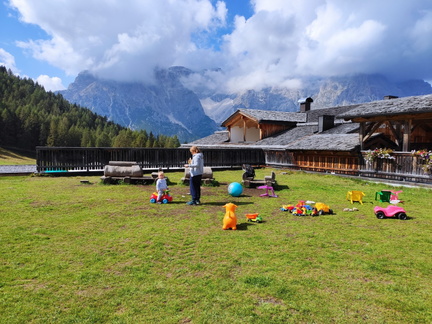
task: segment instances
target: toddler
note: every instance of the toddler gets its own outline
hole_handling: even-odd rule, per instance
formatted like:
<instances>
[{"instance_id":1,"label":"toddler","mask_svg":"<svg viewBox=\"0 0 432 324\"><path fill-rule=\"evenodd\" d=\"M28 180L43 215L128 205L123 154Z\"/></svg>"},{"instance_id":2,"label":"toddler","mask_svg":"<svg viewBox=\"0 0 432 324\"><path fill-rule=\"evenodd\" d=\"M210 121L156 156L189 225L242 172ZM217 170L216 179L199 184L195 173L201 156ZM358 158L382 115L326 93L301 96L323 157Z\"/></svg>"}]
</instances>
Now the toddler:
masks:
<instances>
[{"instance_id":1,"label":"toddler","mask_svg":"<svg viewBox=\"0 0 432 324\"><path fill-rule=\"evenodd\" d=\"M161 202L161 200L166 190L168 190L168 188L166 180L164 176L164 172L163 171L159 171L158 176L158 178L156 182L156 190L158 193L157 202Z\"/></svg>"}]
</instances>

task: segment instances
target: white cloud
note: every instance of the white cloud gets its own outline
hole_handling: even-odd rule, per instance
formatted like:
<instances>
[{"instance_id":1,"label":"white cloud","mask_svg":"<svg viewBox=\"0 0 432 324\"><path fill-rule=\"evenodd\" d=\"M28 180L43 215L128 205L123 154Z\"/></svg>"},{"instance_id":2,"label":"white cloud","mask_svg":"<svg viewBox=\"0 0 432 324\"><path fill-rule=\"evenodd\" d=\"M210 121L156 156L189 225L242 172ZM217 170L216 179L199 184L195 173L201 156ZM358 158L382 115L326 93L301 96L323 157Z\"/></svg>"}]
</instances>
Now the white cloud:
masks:
<instances>
[{"instance_id":1,"label":"white cloud","mask_svg":"<svg viewBox=\"0 0 432 324\"><path fill-rule=\"evenodd\" d=\"M50 77L46 75L40 75L36 80L36 82L44 87L46 91L53 91L63 90L67 88L62 84L62 80L60 78L56 77Z\"/></svg>"},{"instance_id":2,"label":"white cloud","mask_svg":"<svg viewBox=\"0 0 432 324\"><path fill-rule=\"evenodd\" d=\"M5 49L0 48L0 66L5 66L6 68L11 70L12 72L17 73L19 72L15 64L15 59L13 55L4 50Z\"/></svg>"},{"instance_id":3,"label":"white cloud","mask_svg":"<svg viewBox=\"0 0 432 324\"><path fill-rule=\"evenodd\" d=\"M250 0L254 13L248 18L237 16L234 22L227 21L227 11L231 0L222 1L200 0L111 0L107 1L85 0L64 1L52 0L8 0L20 12L22 21L40 26L51 38L35 39L17 44L30 52L34 57L47 62L73 75L87 68L104 77L125 80L149 80L155 66L168 67L174 65L182 65L195 69L220 67L225 71L212 81L212 86L221 85L233 91L239 91L247 87L254 89L290 84L297 85L301 77L309 75L318 76L357 73L381 73L398 78L413 78L432 79L432 66L429 61L432 56L432 1L424 0L396 1L392 0L367 0L357 1L335 0ZM233 26L229 32L227 26Z\"/></svg>"},{"instance_id":4,"label":"white cloud","mask_svg":"<svg viewBox=\"0 0 432 324\"><path fill-rule=\"evenodd\" d=\"M24 22L38 25L50 35L52 39L21 42L18 45L32 52L33 56L64 70L71 75L86 69L91 70L107 78L130 79L145 79L154 66L171 66L196 49L191 39L194 33L207 32L225 23L226 8L223 2L218 2L214 8L209 0L126 0L97 1L93 0L78 0L62 2L55 0L10 0L11 4L18 9Z\"/></svg>"},{"instance_id":5,"label":"white cloud","mask_svg":"<svg viewBox=\"0 0 432 324\"><path fill-rule=\"evenodd\" d=\"M310 75L323 76L358 73L382 73L390 77L401 78L417 78L430 79L432 75L432 66L429 61L432 56L432 1L416 0L403 2L366 0L355 2L343 0L289 0L253 0L255 14L248 19L237 17L234 31L225 37L225 48L233 59L230 69L232 77L230 81L231 88L240 88L255 84L254 88L268 86L276 86L287 80Z\"/></svg>"}]
</instances>

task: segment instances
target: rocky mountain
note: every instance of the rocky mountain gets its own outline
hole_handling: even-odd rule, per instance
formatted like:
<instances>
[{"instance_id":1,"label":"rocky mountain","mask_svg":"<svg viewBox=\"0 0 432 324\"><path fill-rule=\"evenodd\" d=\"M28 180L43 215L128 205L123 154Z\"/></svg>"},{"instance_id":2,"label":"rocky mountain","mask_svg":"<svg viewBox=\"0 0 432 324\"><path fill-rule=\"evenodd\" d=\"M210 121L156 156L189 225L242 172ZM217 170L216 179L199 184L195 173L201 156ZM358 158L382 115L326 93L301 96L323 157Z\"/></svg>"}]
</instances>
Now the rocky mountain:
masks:
<instances>
[{"instance_id":1,"label":"rocky mountain","mask_svg":"<svg viewBox=\"0 0 432 324\"><path fill-rule=\"evenodd\" d=\"M195 93L184 87L180 81L180 77L188 76L189 70L177 67L166 70L155 70L155 79L153 84L145 84L138 82L128 83L99 79L88 72L80 73L68 89L60 92L69 101L90 109L97 114L106 116L112 121L135 130L144 129L148 132L170 136L177 135L181 142L188 141L208 135L214 132L218 127L215 122L206 115L198 97Z\"/></svg>"},{"instance_id":2,"label":"rocky mountain","mask_svg":"<svg viewBox=\"0 0 432 324\"><path fill-rule=\"evenodd\" d=\"M91 109L115 122L133 129L144 129L155 134L178 135L181 142L188 141L212 134L225 119L239 108L245 108L294 112L299 110L298 100L307 97L313 97L312 109L317 109L380 100L388 94L401 97L428 94L432 93L432 85L419 79L401 82L394 82L381 75L360 75L323 78L310 78L302 80L303 85L302 89L269 88L258 91L250 90L235 94L224 94L210 88L211 80L199 82L189 82L193 79L205 80L205 71L198 72L182 67L172 67L168 69L160 69L155 72L155 80L153 84L133 83L125 83L99 79L87 72L80 73L67 90L60 92L67 100Z\"/></svg>"},{"instance_id":3,"label":"rocky mountain","mask_svg":"<svg viewBox=\"0 0 432 324\"><path fill-rule=\"evenodd\" d=\"M268 88L257 92L252 90L230 96L218 94L211 96L200 97L201 102L207 115L220 124L225 119L239 108L246 108L281 111L290 111L294 112L299 110L298 100L302 98L309 97L313 98L312 109L317 109L361 103L380 100L385 96L390 95L401 97L421 95L432 93L432 85L422 80L412 80L400 82L393 82L381 75L353 75L355 76L332 77L323 79L317 78L311 78L303 80L304 87L300 89Z\"/></svg>"}]
</instances>

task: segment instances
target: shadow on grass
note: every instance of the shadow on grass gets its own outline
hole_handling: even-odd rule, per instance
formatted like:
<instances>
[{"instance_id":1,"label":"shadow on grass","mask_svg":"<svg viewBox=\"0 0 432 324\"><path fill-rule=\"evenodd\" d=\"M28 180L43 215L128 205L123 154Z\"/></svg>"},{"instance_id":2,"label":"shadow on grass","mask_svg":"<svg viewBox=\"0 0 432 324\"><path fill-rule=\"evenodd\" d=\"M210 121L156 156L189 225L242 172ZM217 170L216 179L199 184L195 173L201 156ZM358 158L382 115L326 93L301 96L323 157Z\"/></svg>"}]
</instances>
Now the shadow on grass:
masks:
<instances>
[{"instance_id":1,"label":"shadow on grass","mask_svg":"<svg viewBox=\"0 0 432 324\"><path fill-rule=\"evenodd\" d=\"M241 223L237 224L236 230L244 231L249 229L247 228L250 226L254 226L257 224L253 223L247 222L245 223ZM230 230L229 228L228 230Z\"/></svg>"},{"instance_id":2,"label":"shadow on grass","mask_svg":"<svg viewBox=\"0 0 432 324\"><path fill-rule=\"evenodd\" d=\"M406 219L402 219L402 220L397 217L386 217L382 219L378 219L381 221L391 220L396 221L405 221L414 220L417 218L408 216L407 217Z\"/></svg>"},{"instance_id":3,"label":"shadow on grass","mask_svg":"<svg viewBox=\"0 0 432 324\"><path fill-rule=\"evenodd\" d=\"M223 206L229 202L230 201L226 201L222 202L203 202L199 205L204 205L219 206ZM238 206L243 205L249 205L254 203L252 202L234 202L234 204Z\"/></svg>"}]
</instances>

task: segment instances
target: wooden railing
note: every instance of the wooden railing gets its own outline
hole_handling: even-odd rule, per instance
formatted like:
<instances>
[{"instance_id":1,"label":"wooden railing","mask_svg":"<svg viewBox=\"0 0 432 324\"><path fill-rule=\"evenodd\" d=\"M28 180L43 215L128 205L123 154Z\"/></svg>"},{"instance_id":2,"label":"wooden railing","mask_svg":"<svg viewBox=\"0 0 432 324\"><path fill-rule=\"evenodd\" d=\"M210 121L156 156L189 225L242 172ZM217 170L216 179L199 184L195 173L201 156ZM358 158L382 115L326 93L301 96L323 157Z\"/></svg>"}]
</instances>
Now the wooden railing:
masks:
<instances>
[{"instance_id":1,"label":"wooden railing","mask_svg":"<svg viewBox=\"0 0 432 324\"><path fill-rule=\"evenodd\" d=\"M432 183L432 174L423 170L424 161L421 157L412 156L410 152L396 152L392 154L395 159L382 159L378 158L372 163L366 163L365 157L366 151L359 153L351 152L294 152L278 150L214 148L216 149L203 149L206 166L226 168L241 167L242 164L261 165L301 170L340 174L359 175L364 177L424 183ZM76 171L87 172L102 171L105 165L112 161L135 161L145 170L155 170L159 168L168 169L181 169L191 155L188 148L167 149L163 148L85 148L53 147L36 147L38 173L49 172Z\"/></svg>"},{"instance_id":2,"label":"wooden railing","mask_svg":"<svg viewBox=\"0 0 432 324\"><path fill-rule=\"evenodd\" d=\"M359 176L374 178L423 183L432 183L432 176L430 172L426 172L423 168L425 162L422 158L414 156L409 152L396 152L392 154L393 159L382 159L378 158L372 163L367 163L365 158L367 150L360 153L317 151L318 152L306 151L298 151L294 152L277 150L266 150L266 165L270 166L294 169L299 170L311 171Z\"/></svg>"},{"instance_id":3,"label":"wooden railing","mask_svg":"<svg viewBox=\"0 0 432 324\"><path fill-rule=\"evenodd\" d=\"M191 155L188 148L98 148L44 147L36 147L37 170L39 173L48 172L77 171L85 172L100 171L111 161L132 161L136 162L144 169L152 170L160 168L167 169L171 169L182 168ZM230 149L204 149L205 165L211 167L237 167L245 163L256 165L262 165L265 163L264 154L261 149L250 149L246 150Z\"/></svg>"},{"instance_id":4,"label":"wooden railing","mask_svg":"<svg viewBox=\"0 0 432 324\"><path fill-rule=\"evenodd\" d=\"M359 174L362 176L376 178L404 181L409 181L425 183L432 183L432 177L431 173L424 170L423 168L425 160L419 157L413 155L409 152L395 152L391 154L392 158L390 159L377 158L372 162L367 162L365 158L366 151L362 151L363 158L362 162L359 166Z\"/></svg>"}]
</instances>

